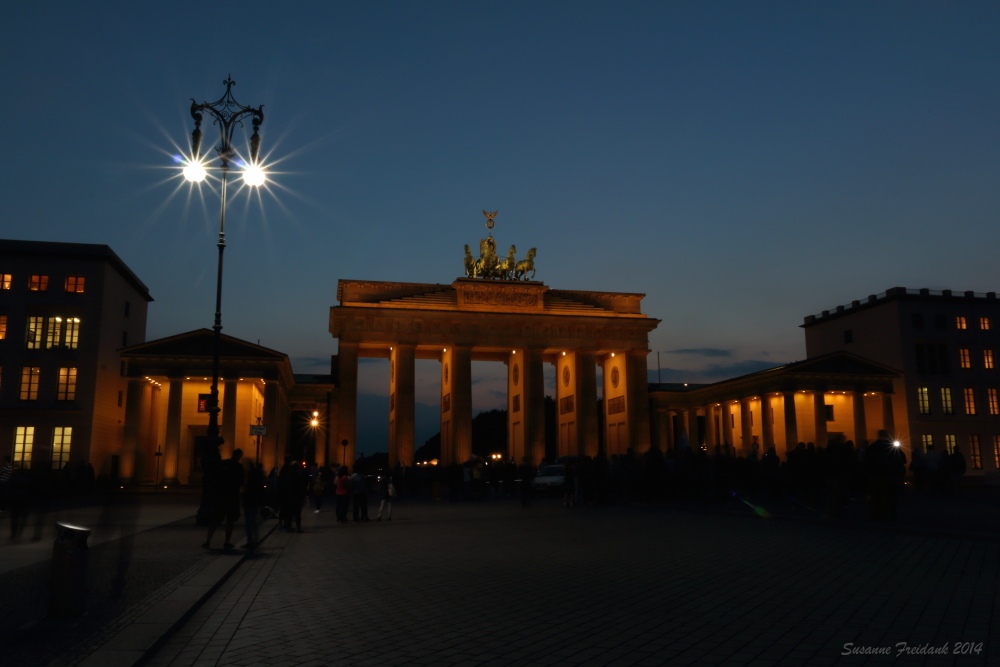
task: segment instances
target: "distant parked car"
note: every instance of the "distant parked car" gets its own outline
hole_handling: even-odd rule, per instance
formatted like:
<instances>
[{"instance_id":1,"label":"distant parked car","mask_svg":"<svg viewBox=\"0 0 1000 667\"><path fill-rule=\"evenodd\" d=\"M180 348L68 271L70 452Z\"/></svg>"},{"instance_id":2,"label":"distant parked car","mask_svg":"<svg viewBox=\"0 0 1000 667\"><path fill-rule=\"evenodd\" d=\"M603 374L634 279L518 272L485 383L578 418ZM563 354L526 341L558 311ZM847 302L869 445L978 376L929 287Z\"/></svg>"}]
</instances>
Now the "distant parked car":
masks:
<instances>
[{"instance_id":1,"label":"distant parked car","mask_svg":"<svg viewBox=\"0 0 1000 667\"><path fill-rule=\"evenodd\" d=\"M565 466L561 464L555 465L546 465L541 467L533 481L533 489L536 494L563 494L566 482Z\"/></svg>"}]
</instances>

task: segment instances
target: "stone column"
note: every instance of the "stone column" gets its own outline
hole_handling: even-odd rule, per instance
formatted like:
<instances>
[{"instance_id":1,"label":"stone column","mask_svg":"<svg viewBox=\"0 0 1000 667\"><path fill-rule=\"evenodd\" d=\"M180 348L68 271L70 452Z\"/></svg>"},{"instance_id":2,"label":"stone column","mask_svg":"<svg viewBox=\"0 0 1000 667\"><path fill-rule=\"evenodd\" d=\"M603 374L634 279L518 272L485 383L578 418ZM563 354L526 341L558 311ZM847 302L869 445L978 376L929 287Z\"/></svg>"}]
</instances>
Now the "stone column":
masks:
<instances>
[{"instance_id":1,"label":"stone column","mask_svg":"<svg viewBox=\"0 0 1000 667\"><path fill-rule=\"evenodd\" d=\"M395 344L390 355L390 416L393 426L389 454L389 465L394 469L398 462L408 466L413 466L415 433L415 382L414 345L409 344L403 345Z\"/></svg>"},{"instance_id":2,"label":"stone column","mask_svg":"<svg viewBox=\"0 0 1000 667\"><path fill-rule=\"evenodd\" d=\"M864 392L860 390L854 390L852 400L854 423L854 429L853 438L856 447L861 447L863 442L868 441L867 430L867 426L865 410L865 403Z\"/></svg>"},{"instance_id":3,"label":"stone column","mask_svg":"<svg viewBox=\"0 0 1000 667\"><path fill-rule=\"evenodd\" d=\"M825 448L828 443L828 439L826 422L825 393L823 390L817 389L813 394L814 413L815 421L815 436L816 440L814 444L818 448Z\"/></svg>"},{"instance_id":4,"label":"stone column","mask_svg":"<svg viewBox=\"0 0 1000 667\"><path fill-rule=\"evenodd\" d=\"M799 440L797 425L797 417L795 403L795 391L783 391L785 436L785 454L790 451L794 450Z\"/></svg>"},{"instance_id":5,"label":"stone column","mask_svg":"<svg viewBox=\"0 0 1000 667\"><path fill-rule=\"evenodd\" d=\"M339 391L337 428L337 436L332 446L339 448L341 458L347 459L341 463L353 471L357 451L356 432L357 406L358 357L358 344L353 342L346 342L340 339L337 360L337 384ZM345 448L341 443L346 440L348 444Z\"/></svg>"},{"instance_id":6,"label":"stone column","mask_svg":"<svg viewBox=\"0 0 1000 667\"><path fill-rule=\"evenodd\" d=\"M669 411L657 407L651 416L651 427L653 430L652 446L658 448L665 453L671 450L673 446L669 431L670 415Z\"/></svg>"},{"instance_id":7,"label":"stone column","mask_svg":"<svg viewBox=\"0 0 1000 667\"><path fill-rule=\"evenodd\" d=\"M714 445L719 444L719 439L717 419L717 410L715 404L709 404L705 407L706 417L706 444L709 451L713 450Z\"/></svg>"},{"instance_id":8,"label":"stone column","mask_svg":"<svg viewBox=\"0 0 1000 667\"><path fill-rule=\"evenodd\" d=\"M724 450L727 444L732 449L733 441L732 426L733 422L731 410L731 404L728 400L721 403L720 436L719 446L720 444Z\"/></svg>"},{"instance_id":9,"label":"stone column","mask_svg":"<svg viewBox=\"0 0 1000 667\"><path fill-rule=\"evenodd\" d=\"M760 418L762 438L761 447L761 455L766 452L769 448L775 445L774 441L773 422L771 404L771 398L766 393L762 393L760 400Z\"/></svg>"},{"instance_id":10,"label":"stone column","mask_svg":"<svg viewBox=\"0 0 1000 667\"><path fill-rule=\"evenodd\" d=\"M576 360L576 353L563 351L557 358L555 366L557 446L557 456L570 456L580 454L579 439L577 434L578 416L578 386L579 382L578 367Z\"/></svg>"},{"instance_id":11,"label":"stone column","mask_svg":"<svg viewBox=\"0 0 1000 667\"><path fill-rule=\"evenodd\" d=\"M220 449L220 454L223 459L230 457L233 450L237 448L237 419L238 379L227 379L224 383L224 388L222 400L223 404L223 409L221 414L220 433L225 442ZM249 424L246 424L247 432L249 432Z\"/></svg>"},{"instance_id":12,"label":"stone column","mask_svg":"<svg viewBox=\"0 0 1000 667\"><path fill-rule=\"evenodd\" d=\"M744 397L740 401L741 424L740 453L744 456L748 456L751 450L753 428L752 409L752 402L750 398Z\"/></svg>"},{"instance_id":13,"label":"stone column","mask_svg":"<svg viewBox=\"0 0 1000 667\"><path fill-rule=\"evenodd\" d=\"M180 379L169 379L169 390L163 458L163 484L174 484L178 482L182 417L184 380ZM193 452L193 456L200 457L201 452Z\"/></svg>"},{"instance_id":14,"label":"stone column","mask_svg":"<svg viewBox=\"0 0 1000 667\"><path fill-rule=\"evenodd\" d=\"M629 421L628 428L630 446L637 456L649 450L650 443L649 398L648 391L647 350L633 350L626 353L626 374L627 388L626 403Z\"/></svg>"},{"instance_id":15,"label":"stone column","mask_svg":"<svg viewBox=\"0 0 1000 667\"><path fill-rule=\"evenodd\" d=\"M895 437L895 428L892 401L892 395L888 393L884 393L881 395L882 401L883 422L885 430L890 434L890 437Z\"/></svg>"},{"instance_id":16,"label":"stone column","mask_svg":"<svg viewBox=\"0 0 1000 667\"><path fill-rule=\"evenodd\" d=\"M449 346L442 351L441 384L441 459L443 464L464 463L471 455L471 351L468 347L458 346Z\"/></svg>"},{"instance_id":17,"label":"stone column","mask_svg":"<svg viewBox=\"0 0 1000 667\"><path fill-rule=\"evenodd\" d=\"M143 455L140 434L146 431L146 422L147 414L144 408L144 397L147 381L136 378L132 378L128 380L125 408L125 417L123 447L123 454L120 468L122 480L127 480L137 483L142 483L148 475L146 469L149 464Z\"/></svg>"},{"instance_id":18,"label":"stone column","mask_svg":"<svg viewBox=\"0 0 1000 667\"><path fill-rule=\"evenodd\" d=\"M522 408L525 412L525 454L533 465L537 465L545 457L545 418L544 395L544 371L542 349L528 348L523 351L524 365L524 402Z\"/></svg>"},{"instance_id":19,"label":"stone column","mask_svg":"<svg viewBox=\"0 0 1000 667\"><path fill-rule=\"evenodd\" d=\"M264 471L267 475L274 466L282 467L284 456L283 445L280 441L281 428L281 417L278 409L280 394L280 386L277 381L271 380L266 382L264 392L263 423L267 428L267 435L261 438L261 446L260 459L264 466Z\"/></svg>"},{"instance_id":20,"label":"stone column","mask_svg":"<svg viewBox=\"0 0 1000 667\"><path fill-rule=\"evenodd\" d=\"M689 445L692 451L697 451L701 446L697 421L697 407L691 407L685 411L687 432Z\"/></svg>"},{"instance_id":21,"label":"stone column","mask_svg":"<svg viewBox=\"0 0 1000 667\"><path fill-rule=\"evenodd\" d=\"M597 455L599 447L599 427L597 398L596 371L597 361L595 355L590 353L579 352L576 354L578 379L577 385L578 395L578 436L581 448L579 453L593 457Z\"/></svg>"}]
</instances>

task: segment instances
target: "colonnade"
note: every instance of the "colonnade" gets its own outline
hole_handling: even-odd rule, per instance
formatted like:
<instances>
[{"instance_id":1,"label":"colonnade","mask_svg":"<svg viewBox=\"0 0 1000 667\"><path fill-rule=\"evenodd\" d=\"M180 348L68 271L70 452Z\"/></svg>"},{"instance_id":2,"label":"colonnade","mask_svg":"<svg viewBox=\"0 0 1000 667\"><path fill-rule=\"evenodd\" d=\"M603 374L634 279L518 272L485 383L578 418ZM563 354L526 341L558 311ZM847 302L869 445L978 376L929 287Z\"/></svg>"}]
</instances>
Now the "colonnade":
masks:
<instances>
[{"instance_id":1,"label":"colonnade","mask_svg":"<svg viewBox=\"0 0 1000 667\"><path fill-rule=\"evenodd\" d=\"M472 360L500 360L507 366L508 457L517 462L540 463L545 454L546 433L544 364L551 363L555 368L558 455L624 454L627 450L644 451L650 446L646 350L627 350L597 353L581 350L548 350L537 347L513 348L504 353L462 344L443 345L434 355L412 343L391 343L385 355L366 350L368 356L387 356L390 364L389 409L389 464L414 464L415 440L415 358L436 358L440 364L440 406L441 459L443 463L464 462L472 456ZM359 343L341 340L337 363L340 397L337 420L337 441L348 441L344 457L352 461L355 453ZM597 371L600 367L603 379L601 404L598 400ZM603 406L603 439L599 434Z\"/></svg>"},{"instance_id":2,"label":"colonnade","mask_svg":"<svg viewBox=\"0 0 1000 667\"><path fill-rule=\"evenodd\" d=\"M714 449L718 446L743 457L756 450L759 456L773 446L782 458L800 442L811 442L823 448L833 436L853 441L856 446L874 440L878 430L883 428L892 433L894 429L892 394L887 391L868 391L864 387L851 390L815 388L765 392L761 394L701 402L697 401L697 392L691 392L686 406L660 407L655 410L654 442L665 451L684 447Z\"/></svg>"}]
</instances>

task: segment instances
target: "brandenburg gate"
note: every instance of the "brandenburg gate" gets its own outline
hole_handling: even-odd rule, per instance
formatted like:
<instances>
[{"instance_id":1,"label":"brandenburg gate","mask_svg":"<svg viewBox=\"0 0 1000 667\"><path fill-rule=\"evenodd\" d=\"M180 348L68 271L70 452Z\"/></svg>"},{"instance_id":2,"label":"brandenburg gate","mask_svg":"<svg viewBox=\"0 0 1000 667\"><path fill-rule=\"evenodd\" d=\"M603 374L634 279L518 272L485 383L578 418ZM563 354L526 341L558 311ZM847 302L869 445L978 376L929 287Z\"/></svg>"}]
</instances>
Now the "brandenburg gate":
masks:
<instances>
[{"instance_id":1,"label":"brandenburg gate","mask_svg":"<svg viewBox=\"0 0 1000 667\"><path fill-rule=\"evenodd\" d=\"M441 393L441 458L444 463L465 462L472 455L472 361L502 361L507 367L508 457L537 464L545 454L544 363L555 365L559 455L623 454L630 448L641 453L651 446L647 371L648 335L660 322L641 313L642 294L556 290L534 280L534 247L523 260L516 260L514 245L505 259L496 255L492 231L494 213L485 212L490 235L481 241L478 261L466 247L466 276L448 284L434 284L339 280L337 296L339 305L331 308L329 329L339 346L335 374L339 392L334 443L344 443L345 463L355 459L358 367L359 357L390 359L389 464L414 464L415 359L432 359L440 361ZM602 398L598 404L597 367L602 369ZM599 451L602 423L604 451Z\"/></svg>"}]
</instances>

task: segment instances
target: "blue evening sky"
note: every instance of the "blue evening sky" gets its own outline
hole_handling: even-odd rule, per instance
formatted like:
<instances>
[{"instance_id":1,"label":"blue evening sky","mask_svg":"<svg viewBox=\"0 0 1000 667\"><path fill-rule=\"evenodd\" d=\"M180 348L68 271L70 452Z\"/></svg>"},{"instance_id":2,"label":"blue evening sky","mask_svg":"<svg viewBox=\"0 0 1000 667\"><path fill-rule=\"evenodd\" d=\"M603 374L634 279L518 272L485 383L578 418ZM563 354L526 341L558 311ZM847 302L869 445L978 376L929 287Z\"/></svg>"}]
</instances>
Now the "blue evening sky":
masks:
<instances>
[{"instance_id":1,"label":"blue evening sky","mask_svg":"<svg viewBox=\"0 0 1000 667\"><path fill-rule=\"evenodd\" d=\"M484 237L482 209L498 210L494 232L499 247L537 248L537 279L554 288L645 293L644 312L663 321L650 338L650 378L671 381L714 381L804 357L803 317L894 287L996 291L1000 200L1000 4L993 2L700 0L689 2L44 2L11 4L0 21L1 238L109 244L152 292L148 340L213 324L219 195L180 182L172 157L188 146L190 100L215 101L231 73L239 102L264 106L263 149L277 172L262 198L235 192L228 211L223 331L288 353L297 373L326 372L336 345L326 329L339 278L449 283L462 274L463 246ZM477 365L477 410L502 405L502 365ZM382 363L361 372L364 391L384 397L388 378ZM423 397L432 404L437 371L421 365ZM206 148L214 144L218 132L206 123Z\"/></svg>"}]
</instances>

